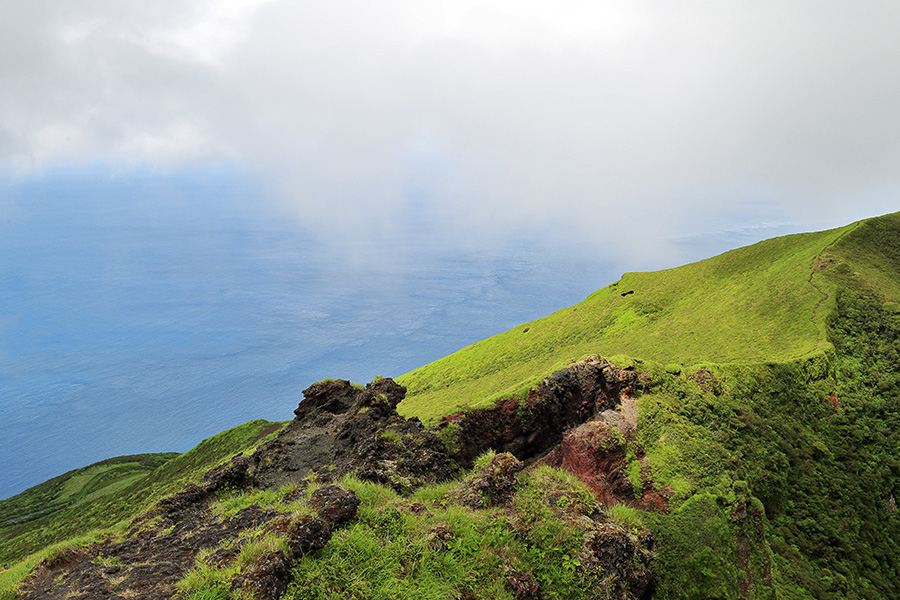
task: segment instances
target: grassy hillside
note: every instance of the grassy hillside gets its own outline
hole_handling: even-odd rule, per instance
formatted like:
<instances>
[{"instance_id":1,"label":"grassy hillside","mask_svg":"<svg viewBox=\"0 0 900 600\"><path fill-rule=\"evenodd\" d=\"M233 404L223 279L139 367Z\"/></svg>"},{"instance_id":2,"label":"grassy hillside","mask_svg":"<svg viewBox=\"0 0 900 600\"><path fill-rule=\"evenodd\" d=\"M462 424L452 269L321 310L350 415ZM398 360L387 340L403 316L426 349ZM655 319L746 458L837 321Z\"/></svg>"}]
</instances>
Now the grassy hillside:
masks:
<instances>
[{"instance_id":1,"label":"grassy hillside","mask_svg":"<svg viewBox=\"0 0 900 600\"><path fill-rule=\"evenodd\" d=\"M87 534L93 529L108 527L147 508L162 497L176 491L186 483L200 478L204 472L259 442L263 434L278 428L279 424L261 420L255 420L210 437L185 454L142 455L113 458L71 472L48 481L0 503L0 567L48 545L70 538Z\"/></svg>"},{"instance_id":2,"label":"grassy hillside","mask_svg":"<svg viewBox=\"0 0 900 600\"><path fill-rule=\"evenodd\" d=\"M490 404L495 398L522 392L571 360L591 354L613 357L624 355L665 364L788 362L829 349L825 334L825 318L834 305L835 279L823 276L822 261L853 259L848 269L861 272L861 276L881 281L885 290L900 292L900 282L880 274L898 257L886 255L873 262L867 261L873 244L871 230L889 230L896 225L897 214L870 222L863 222L828 231L777 237L696 263L658 272L626 273L622 279L598 291L579 304L475 344L398 378L410 390L400 412L430 421L464 406L476 407ZM850 236L861 225L867 232L865 236Z\"/></svg>"},{"instance_id":3,"label":"grassy hillside","mask_svg":"<svg viewBox=\"0 0 900 600\"><path fill-rule=\"evenodd\" d=\"M104 460L82 468L73 470L29 489L13 497L0 501L0 528L43 516L64 508L96 500L102 496L117 492L135 481L144 477L165 463L178 456L178 453L160 453L123 456Z\"/></svg>"},{"instance_id":4,"label":"grassy hillside","mask_svg":"<svg viewBox=\"0 0 900 600\"><path fill-rule=\"evenodd\" d=\"M864 287L885 301L895 302L900 301L900 212L859 222L845 235L827 249L823 256L824 261L835 261L825 272L831 281L842 286Z\"/></svg>"}]
</instances>

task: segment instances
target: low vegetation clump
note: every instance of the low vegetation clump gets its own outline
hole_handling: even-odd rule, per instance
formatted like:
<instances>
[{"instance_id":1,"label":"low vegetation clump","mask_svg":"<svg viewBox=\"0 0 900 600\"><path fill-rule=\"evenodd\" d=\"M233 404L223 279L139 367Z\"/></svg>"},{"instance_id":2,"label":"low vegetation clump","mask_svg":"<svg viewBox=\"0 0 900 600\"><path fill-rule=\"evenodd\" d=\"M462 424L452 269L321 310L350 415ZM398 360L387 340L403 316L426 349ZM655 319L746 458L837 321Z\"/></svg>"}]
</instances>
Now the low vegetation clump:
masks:
<instances>
[{"instance_id":1,"label":"low vegetation clump","mask_svg":"<svg viewBox=\"0 0 900 600\"><path fill-rule=\"evenodd\" d=\"M667 486L674 492L668 514L629 511L625 516L638 520L657 535L657 561L662 576L657 598L704 598L895 599L900 568L900 512L896 511L900 468L900 379L897 375L900 317L869 289L841 288L827 323L834 352L794 363L746 366L706 366L674 376L657 369L654 388L639 399L640 417L636 435L628 443L646 453L656 487Z\"/></svg>"}]
</instances>

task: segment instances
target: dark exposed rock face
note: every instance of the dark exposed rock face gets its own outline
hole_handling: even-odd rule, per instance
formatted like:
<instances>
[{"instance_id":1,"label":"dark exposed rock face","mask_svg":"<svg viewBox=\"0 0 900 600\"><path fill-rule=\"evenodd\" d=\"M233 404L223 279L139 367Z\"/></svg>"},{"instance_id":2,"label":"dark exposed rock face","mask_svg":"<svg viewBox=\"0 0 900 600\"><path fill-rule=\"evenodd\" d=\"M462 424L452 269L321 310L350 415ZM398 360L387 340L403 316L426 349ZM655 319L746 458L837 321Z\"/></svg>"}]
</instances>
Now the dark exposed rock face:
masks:
<instances>
[{"instance_id":1,"label":"dark exposed rock face","mask_svg":"<svg viewBox=\"0 0 900 600\"><path fill-rule=\"evenodd\" d=\"M396 413L395 407L405 397L406 389L387 377L372 382L363 389L343 380L320 382L303 391L304 399L295 411L296 417L275 439L261 446L251 458L253 472L262 487L276 487L288 481L301 479L311 471L336 477L352 472L362 479L389 485L398 491L408 491L424 484L448 479L452 472L451 463L444 445L436 434L425 429L417 419L405 419Z\"/></svg>"},{"instance_id":2,"label":"dark exposed rock face","mask_svg":"<svg viewBox=\"0 0 900 600\"><path fill-rule=\"evenodd\" d=\"M198 551L228 542L236 543L235 547L217 551L207 559L207 563L222 566L234 560L239 553L242 533L262 527L267 529L288 517L282 513L252 505L229 518L216 515L207 510L205 497L189 504L186 494L181 494L177 511L171 502L162 502L153 510L135 520L127 538L123 542L109 541L67 553L39 565L23 587L21 597L26 599L105 598L131 598L139 600L161 600L174 597L177 590L175 586L194 565ZM330 530L327 524L317 520L317 524L278 533L289 538L289 547L304 551L320 548L330 539ZM271 582L257 589L285 589L288 571L284 570L281 585ZM267 567L250 571L247 576L261 581L265 578L256 572L272 566L269 556ZM291 560L296 557L284 557L284 564ZM278 598L281 594L258 597Z\"/></svg>"},{"instance_id":3,"label":"dark exposed rock face","mask_svg":"<svg viewBox=\"0 0 900 600\"><path fill-rule=\"evenodd\" d=\"M648 465L641 470L641 486L637 489L626 473L626 441L634 432L637 416L637 401L632 398L635 392L647 384L633 369L621 369L597 357L590 357L546 378L538 388L531 390L526 401L520 404L515 398L501 400L492 408L471 410L444 418L440 426L451 428L457 450L450 456L468 469L476 457L489 448L513 454L527 464L542 463L570 471L591 488L602 502L609 504L622 502L648 510L667 511L670 489L655 490Z\"/></svg>"},{"instance_id":4,"label":"dark exposed rock face","mask_svg":"<svg viewBox=\"0 0 900 600\"><path fill-rule=\"evenodd\" d=\"M512 398L498 402L495 407L467 411L444 419L445 424L453 423L459 427L456 433L458 450L452 455L463 467L470 468L475 458L491 447L499 452L510 452L522 460L528 460L544 453L561 442L565 431L594 418L604 410L615 408L623 394L632 394L641 384L635 371L626 369L620 369L597 357L590 357L556 373L531 392L524 403Z\"/></svg>"}]
</instances>

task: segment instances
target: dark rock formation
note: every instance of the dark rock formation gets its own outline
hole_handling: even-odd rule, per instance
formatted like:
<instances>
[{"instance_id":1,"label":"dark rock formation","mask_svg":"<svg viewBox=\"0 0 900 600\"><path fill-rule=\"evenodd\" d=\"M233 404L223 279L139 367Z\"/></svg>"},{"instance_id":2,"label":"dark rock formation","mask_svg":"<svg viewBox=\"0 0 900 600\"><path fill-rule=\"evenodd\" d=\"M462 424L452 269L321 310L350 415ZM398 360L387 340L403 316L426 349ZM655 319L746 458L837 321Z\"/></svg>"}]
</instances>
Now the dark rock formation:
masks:
<instances>
[{"instance_id":1,"label":"dark rock formation","mask_svg":"<svg viewBox=\"0 0 900 600\"><path fill-rule=\"evenodd\" d=\"M335 485L326 485L314 491L308 504L318 513L321 518L333 526L345 523L355 518L360 501L355 493Z\"/></svg>"},{"instance_id":2,"label":"dark rock formation","mask_svg":"<svg viewBox=\"0 0 900 600\"><path fill-rule=\"evenodd\" d=\"M135 520L127 538L121 542L112 540L64 553L61 557L41 563L23 586L20 597L35 600L52 600L76 597L87 598L131 598L139 600L161 600L175 597L175 585L194 564L199 551L228 542L239 544L232 552L222 551L213 554L206 560L225 565L237 556L242 533L266 525L285 515L276 511L263 509L255 505L246 508L229 518L213 515L204 507L205 497L190 505L186 503L187 494L181 494L177 511L163 510L173 502L162 502L152 511Z\"/></svg>"},{"instance_id":3,"label":"dark rock formation","mask_svg":"<svg viewBox=\"0 0 900 600\"><path fill-rule=\"evenodd\" d=\"M449 429L456 449L450 456L461 465L469 469L475 458L489 448L513 454L528 465L541 463L570 471L591 488L602 502L609 504L621 502L648 510L667 511L671 489L654 489L649 465L642 464L641 485L637 490L626 472L626 443L636 428L637 402L632 396L650 382L642 380L634 369L621 369L597 357L589 357L548 377L521 402L514 398L501 399L491 408L469 410L443 419L441 426Z\"/></svg>"},{"instance_id":4,"label":"dark rock formation","mask_svg":"<svg viewBox=\"0 0 900 600\"><path fill-rule=\"evenodd\" d=\"M621 369L597 357L590 357L547 378L522 401L512 398L499 401L493 408L475 409L447 417L443 421L444 426L455 425L454 435L457 449L452 456L462 467L471 468L475 458L490 448L500 452L510 452L520 459L527 461L544 453L561 442L565 431L594 418L604 410L615 408L623 395L632 395L642 383L634 369Z\"/></svg>"},{"instance_id":5,"label":"dark rock formation","mask_svg":"<svg viewBox=\"0 0 900 600\"><path fill-rule=\"evenodd\" d=\"M361 388L343 380L326 381L315 384L304 391L304 399L295 411L296 417L276 438L261 446L251 458L253 472L262 487L277 487L289 481L301 480L311 471L336 477L352 472L362 479L388 485L401 492L406 492L422 485L450 478L452 465L441 439L434 433L425 429L417 419L405 419L396 413L395 407L405 397L406 389L388 378L380 378Z\"/></svg>"},{"instance_id":6,"label":"dark rock formation","mask_svg":"<svg viewBox=\"0 0 900 600\"><path fill-rule=\"evenodd\" d=\"M239 456L207 473L199 484L189 484L134 520L125 541L113 540L62 553L41 563L21 588L22 599L98 598L152 600L175 597L176 585L195 564L201 550L207 565L222 569L234 564L246 544L274 535L279 545L266 549L229 581L233 592L241 596L277 600L289 584L291 565L303 554L325 547L334 529L354 520L360 501L355 494L330 482L349 472L362 479L389 485L402 494L422 485L448 479L453 474L454 460L469 465L488 447L502 451L467 476L448 497L473 508L498 507L514 512L510 505L525 458L533 461L562 442L544 461L575 471L605 500L635 495L625 471L620 437L633 425L634 415L612 410L640 384L635 373L592 358L548 377L521 405L514 398L500 402L494 408L470 411L453 418L456 451L451 455L439 436L415 419L404 419L395 410L407 390L390 379L377 379L363 388L342 380L320 382L306 389L295 418L277 437L261 445L251 457ZM581 568L595 575L602 572L613 596L628 589L628 598L649 598L657 580L648 567L653 535L640 537L609 523L598 506L591 514L571 517L593 522L580 557ZM293 514L251 505L228 517L210 507L215 499L232 492L256 487L275 488L290 482L301 484L283 499L291 502L303 498L310 479L326 484L312 492L308 505L317 516ZM533 573L508 569L503 583L512 595L522 600L542 597ZM446 548L453 534L440 525L427 535L435 548ZM407 509L414 513L428 510L416 502ZM737 504L733 518L744 519Z\"/></svg>"}]
</instances>

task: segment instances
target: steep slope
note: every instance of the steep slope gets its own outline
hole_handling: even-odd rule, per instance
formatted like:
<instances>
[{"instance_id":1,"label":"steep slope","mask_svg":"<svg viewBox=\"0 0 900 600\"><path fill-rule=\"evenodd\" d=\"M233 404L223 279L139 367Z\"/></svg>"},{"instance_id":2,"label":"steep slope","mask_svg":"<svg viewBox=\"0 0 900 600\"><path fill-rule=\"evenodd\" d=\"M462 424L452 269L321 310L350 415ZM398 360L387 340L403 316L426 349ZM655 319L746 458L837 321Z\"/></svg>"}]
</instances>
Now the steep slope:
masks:
<instances>
[{"instance_id":1,"label":"steep slope","mask_svg":"<svg viewBox=\"0 0 900 600\"><path fill-rule=\"evenodd\" d=\"M107 459L82 468L76 469L51 479L10 498L0 501L0 528L44 516L67 507L93 501L105 495L113 493L144 477L168 461L178 456L177 452L124 456Z\"/></svg>"},{"instance_id":2,"label":"steep slope","mask_svg":"<svg viewBox=\"0 0 900 600\"><path fill-rule=\"evenodd\" d=\"M429 421L464 407L489 406L496 398L522 393L568 362L594 353L606 357L627 356L667 364L787 362L829 349L825 334L825 317L833 305L835 281L818 276L828 253L834 260L852 255L859 259L855 264L870 265L871 277L880 272L880 265L866 262L866 249L846 243L840 253L829 249L862 224L856 223L839 229L774 238L686 266L656 272L630 273L576 305L484 340L398 378L410 391L399 411Z\"/></svg>"}]
</instances>

